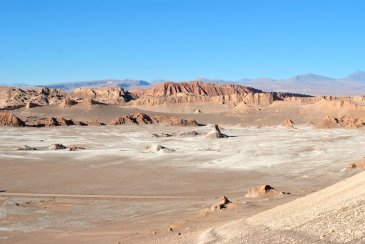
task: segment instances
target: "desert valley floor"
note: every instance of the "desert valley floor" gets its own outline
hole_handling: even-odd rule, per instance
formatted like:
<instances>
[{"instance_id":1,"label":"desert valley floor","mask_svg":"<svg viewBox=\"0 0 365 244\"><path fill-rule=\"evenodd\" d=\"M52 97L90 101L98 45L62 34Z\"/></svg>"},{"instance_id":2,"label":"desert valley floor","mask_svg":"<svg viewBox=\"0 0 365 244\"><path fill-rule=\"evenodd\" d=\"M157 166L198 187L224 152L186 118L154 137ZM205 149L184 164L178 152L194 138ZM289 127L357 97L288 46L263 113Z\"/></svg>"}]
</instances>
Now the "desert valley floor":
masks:
<instances>
[{"instance_id":1,"label":"desert valley floor","mask_svg":"<svg viewBox=\"0 0 365 244\"><path fill-rule=\"evenodd\" d=\"M355 169L346 169L346 164L362 158L365 154L365 135L363 129L316 129L310 126L299 126L290 129L279 126L259 128L255 127L223 126L220 130L230 137L221 139L207 138L201 135L212 130L211 126L188 127L153 125L124 125L118 126L78 127L20 128L2 127L1 133L0 157L2 168L0 175L0 243L50 243L105 243L126 243L167 242L187 243L196 242L209 243L209 238L202 237L205 230L219 226L229 221L241 219L304 196L335 183L359 172ZM253 199L244 197L249 188L267 183L280 191L292 193L281 197ZM218 203L222 194L234 203L234 207L211 212L210 206ZM49 146L56 143L67 146L76 145L86 149L77 151L61 150L48 150ZM39 150L17 150L25 145L35 147Z\"/></svg>"},{"instance_id":2,"label":"desert valley floor","mask_svg":"<svg viewBox=\"0 0 365 244\"><path fill-rule=\"evenodd\" d=\"M39 88L0 87L0 243L260 243L364 243L365 239L365 161L365 96L337 97L263 91L236 84L219 84L194 81L190 82L166 82L149 87L126 90L120 87L77 88L70 90Z\"/></svg>"}]
</instances>

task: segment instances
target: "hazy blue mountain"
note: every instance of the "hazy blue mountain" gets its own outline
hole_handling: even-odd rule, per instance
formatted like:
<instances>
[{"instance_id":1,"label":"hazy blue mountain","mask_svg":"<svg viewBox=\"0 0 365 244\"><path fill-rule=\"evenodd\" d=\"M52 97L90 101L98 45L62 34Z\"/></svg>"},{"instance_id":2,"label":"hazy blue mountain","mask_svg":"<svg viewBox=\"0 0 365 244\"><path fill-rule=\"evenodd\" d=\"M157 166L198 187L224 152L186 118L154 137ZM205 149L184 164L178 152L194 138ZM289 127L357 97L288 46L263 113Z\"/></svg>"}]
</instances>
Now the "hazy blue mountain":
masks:
<instances>
[{"instance_id":1,"label":"hazy blue mountain","mask_svg":"<svg viewBox=\"0 0 365 244\"><path fill-rule=\"evenodd\" d=\"M365 82L365 72L358 70L360 71L357 71L347 76L342 80L345 80L359 82Z\"/></svg>"},{"instance_id":2,"label":"hazy blue mountain","mask_svg":"<svg viewBox=\"0 0 365 244\"><path fill-rule=\"evenodd\" d=\"M252 80L248 82L244 82L243 84L249 86L266 91L274 91L289 92L312 95L323 95L344 96L365 95L365 73L361 71L358 71L342 79L338 79L319 75L315 74L303 74L299 75L286 79L275 80L270 78L261 78Z\"/></svg>"},{"instance_id":3,"label":"hazy blue mountain","mask_svg":"<svg viewBox=\"0 0 365 244\"><path fill-rule=\"evenodd\" d=\"M288 82L292 82L309 83L328 82L332 82L337 79L324 76L313 74L302 74L293 77L286 80L284 81Z\"/></svg>"},{"instance_id":4,"label":"hazy blue mountain","mask_svg":"<svg viewBox=\"0 0 365 244\"><path fill-rule=\"evenodd\" d=\"M43 85L41 86L46 86L50 88L59 88L67 90L71 90L80 87L88 87L92 88L97 87L114 86L121 87L128 89L129 87L146 86L150 85L150 83L146 81L140 80L132 80L126 79L124 80L108 79L106 80L84 81L70 82L56 83Z\"/></svg>"}]
</instances>

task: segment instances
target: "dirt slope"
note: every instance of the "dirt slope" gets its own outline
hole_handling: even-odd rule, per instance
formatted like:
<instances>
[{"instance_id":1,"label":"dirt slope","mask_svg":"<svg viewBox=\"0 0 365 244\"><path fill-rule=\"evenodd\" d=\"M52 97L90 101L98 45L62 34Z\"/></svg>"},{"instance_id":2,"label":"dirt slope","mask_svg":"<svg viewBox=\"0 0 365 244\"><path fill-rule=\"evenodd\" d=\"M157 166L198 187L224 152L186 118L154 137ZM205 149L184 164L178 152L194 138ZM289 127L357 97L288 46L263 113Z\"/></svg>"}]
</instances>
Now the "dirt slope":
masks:
<instances>
[{"instance_id":1,"label":"dirt slope","mask_svg":"<svg viewBox=\"0 0 365 244\"><path fill-rule=\"evenodd\" d=\"M210 229L201 234L199 238L199 243L324 243L329 242L344 243L348 242L355 243L364 243L365 239L365 172L361 173L322 190L291 202L261 213L250 218L229 223L222 226Z\"/></svg>"}]
</instances>

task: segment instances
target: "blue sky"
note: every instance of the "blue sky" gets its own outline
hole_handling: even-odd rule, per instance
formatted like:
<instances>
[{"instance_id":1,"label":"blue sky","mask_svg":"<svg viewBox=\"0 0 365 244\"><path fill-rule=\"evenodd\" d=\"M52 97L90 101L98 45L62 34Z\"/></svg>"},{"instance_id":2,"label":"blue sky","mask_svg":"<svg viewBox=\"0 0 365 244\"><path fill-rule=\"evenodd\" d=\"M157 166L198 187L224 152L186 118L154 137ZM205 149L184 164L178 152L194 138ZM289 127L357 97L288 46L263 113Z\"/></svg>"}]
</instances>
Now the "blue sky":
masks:
<instances>
[{"instance_id":1,"label":"blue sky","mask_svg":"<svg viewBox=\"0 0 365 244\"><path fill-rule=\"evenodd\" d=\"M140 79L151 81L156 79L191 80L202 77L231 80L262 77L285 78L303 73L315 73L335 77L342 77L356 70L365 70L365 1L357 0L328 1L324 0L256 0L248 1L182 0L22 0L0 0L0 83L22 83L37 84L68 81L93 80L109 78L122 79Z\"/></svg>"}]
</instances>

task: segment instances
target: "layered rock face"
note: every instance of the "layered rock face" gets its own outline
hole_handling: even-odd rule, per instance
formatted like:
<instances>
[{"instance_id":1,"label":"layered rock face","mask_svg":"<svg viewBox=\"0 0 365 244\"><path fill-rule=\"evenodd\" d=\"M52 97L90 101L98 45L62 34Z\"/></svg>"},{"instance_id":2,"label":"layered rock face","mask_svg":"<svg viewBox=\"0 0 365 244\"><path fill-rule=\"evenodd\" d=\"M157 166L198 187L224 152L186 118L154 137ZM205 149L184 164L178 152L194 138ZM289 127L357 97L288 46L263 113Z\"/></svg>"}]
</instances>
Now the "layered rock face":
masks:
<instances>
[{"instance_id":1,"label":"layered rock face","mask_svg":"<svg viewBox=\"0 0 365 244\"><path fill-rule=\"evenodd\" d=\"M73 90L69 93L69 97L76 99L81 99L87 101L92 101L94 102L90 104L100 103L109 104L119 104L124 103L129 101L134 98L127 92L122 88L114 87L102 87L100 88L77 88Z\"/></svg>"},{"instance_id":2,"label":"layered rock face","mask_svg":"<svg viewBox=\"0 0 365 244\"><path fill-rule=\"evenodd\" d=\"M154 106L164 104L188 103L211 102L218 104L246 102L246 104L261 105L266 106L272 103L274 100L281 99L277 94L271 93L265 93L260 90L239 85L219 84L199 82L198 80L193 82L182 82L178 83L168 82L160 84L148 89L138 89L131 92L139 98L133 104L137 106L146 105Z\"/></svg>"},{"instance_id":3,"label":"layered rock face","mask_svg":"<svg viewBox=\"0 0 365 244\"><path fill-rule=\"evenodd\" d=\"M354 118L350 116L343 116L338 118L330 116L326 116L314 126L317 128L325 129L328 128L360 128L365 127L365 121L364 119Z\"/></svg>"},{"instance_id":4,"label":"layered rock face","mask_svg":"<svg viewBox=\"0 0 365 244\"><path fill-rule=\"evenodd\" d=\"M153 116L149 116L145 114L141 113L134 113L134 114L122 116L115 119L110 122L110 125L132 124L142 125L147 124L161 124L173 126L196 126L199 124L193 119L182 119L175 117L157 115Z\"/></svg>"},{"instance_id":5,"label":"layered rock face","mask_svg":"<svg viewBox=\"0 0 365 244\"><path fill-rule=\"evenodd\" d=\"M0 126L6 126L21 127L25 126L25 122L20 119L13 114L8 112L0 112Z\"/></svg>"},{"instance_id":6,"label":"layered rock face","mask_svg":"<svg viewBox=\"0 0 365 244\"><path fill-rule=\"evenodd\" d=\"M255 93L262 92L259 90L239 85L221 84L206 83L197 81L191 82L181 82L177 83L171 82L167 82L160 84L148 89L142 89L132 92L140 97L145 96L162 97L179 95L184 94L189 95L212 96L216 96L235 95L233 94L241 95L251 93Z\"/></svg>"}]
</instances>

